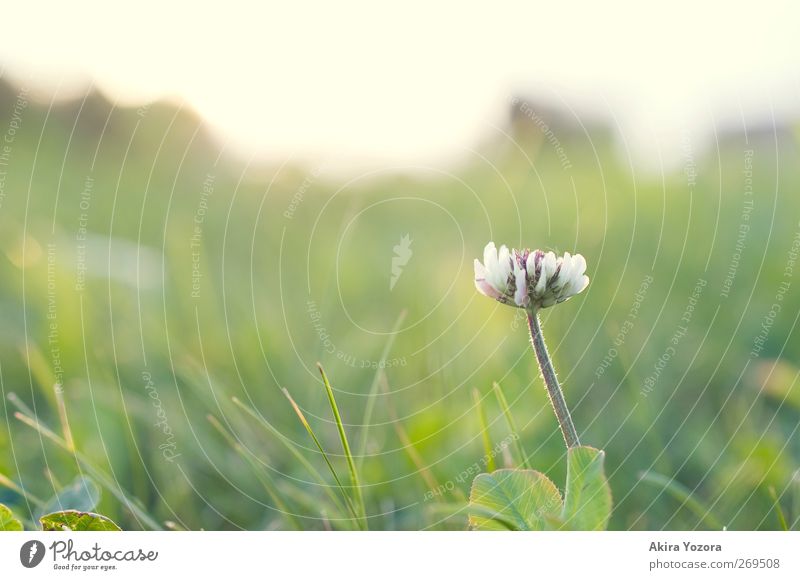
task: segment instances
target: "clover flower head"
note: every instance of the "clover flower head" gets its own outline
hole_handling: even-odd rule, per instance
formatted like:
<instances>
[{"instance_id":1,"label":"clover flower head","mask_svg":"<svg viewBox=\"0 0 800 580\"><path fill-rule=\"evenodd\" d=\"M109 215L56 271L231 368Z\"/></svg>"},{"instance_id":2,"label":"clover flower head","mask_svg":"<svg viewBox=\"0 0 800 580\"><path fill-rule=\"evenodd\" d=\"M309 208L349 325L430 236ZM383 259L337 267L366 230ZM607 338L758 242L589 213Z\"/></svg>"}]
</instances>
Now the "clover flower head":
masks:
<instances>
[{"instance_id":1,"label":"clover flower head","mask_svg":"<svg viewBox=\"0 0 800 580\"><path fill-rule=\"evenodd\" d=\"M557 256L552 252L509 249L503 244L498 251L493 242L489 242L484 250L484 261L475 260L475 285L479 292L502 303L516 307L534 310L549 307L566 300L584 290L590 279L585 275L586 261L582 255L565 252L563 256Z\"/></svg>"}]
</instances>

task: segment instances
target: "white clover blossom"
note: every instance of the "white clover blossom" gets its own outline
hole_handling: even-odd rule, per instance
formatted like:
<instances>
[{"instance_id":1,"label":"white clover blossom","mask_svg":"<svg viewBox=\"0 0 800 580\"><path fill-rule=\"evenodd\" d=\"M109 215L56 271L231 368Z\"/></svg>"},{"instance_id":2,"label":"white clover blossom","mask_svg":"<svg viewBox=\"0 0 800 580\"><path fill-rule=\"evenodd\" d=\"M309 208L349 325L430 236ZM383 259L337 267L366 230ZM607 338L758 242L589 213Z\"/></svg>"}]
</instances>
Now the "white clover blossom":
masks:
<instances>
[{"instance_id":1,"label":"white clover blossom","mask_svg":"<svg viewBox=\"0 0 800 580\"><path fill-rule=\"evenodd\" d=\"M502 303L521 308L530 309L546 308L566 300L584 290L590 281L585 274L586 262L583 256L579 254L572 255L567 252L558 257L552 252L509 249L503 244L498 251L493 242L489 242L484 249L484 261L475 260L475 285L479 292Z\"/></svg>"}]
</instances>

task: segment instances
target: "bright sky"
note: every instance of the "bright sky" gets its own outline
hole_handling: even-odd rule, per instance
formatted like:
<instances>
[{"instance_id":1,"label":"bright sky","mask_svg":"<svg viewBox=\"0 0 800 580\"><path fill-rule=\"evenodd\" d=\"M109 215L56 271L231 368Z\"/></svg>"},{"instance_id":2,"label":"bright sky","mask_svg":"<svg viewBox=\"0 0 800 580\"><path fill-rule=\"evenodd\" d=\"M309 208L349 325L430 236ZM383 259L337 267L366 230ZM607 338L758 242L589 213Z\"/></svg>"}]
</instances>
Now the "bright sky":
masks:
<instances>
[{"instance_id":1,"label":"bright sky","mask_svg":"<svg viewBox=\"0 0 800 580\"><path fill-rule=\"evenodd\" d=\"M90 79L113 99L126 103L167 95L178 98L203 114L230 144L245 151L280 160L290 156L346 159L359 163L434 163L458 157L506 120L509 97L520 94L566 104L582 113L600 114L618 121L620 134L637 154L653 161L661 150L666 159L677 157L686 127L698 138L709 137L718 124L770 122L771 115L799 117L800 69L800 2L772 0L741 3L673 0L659 5L635 0L518 2L496 1L482 3L411 0L395 3L339 1L261 3L225 0L212 9L157 0L137 0L121 10L119 2L100 1L42 2L28 0L3 6L0 64L11 77L65 97L85 89Z\"/></svg>"}]
</instances>

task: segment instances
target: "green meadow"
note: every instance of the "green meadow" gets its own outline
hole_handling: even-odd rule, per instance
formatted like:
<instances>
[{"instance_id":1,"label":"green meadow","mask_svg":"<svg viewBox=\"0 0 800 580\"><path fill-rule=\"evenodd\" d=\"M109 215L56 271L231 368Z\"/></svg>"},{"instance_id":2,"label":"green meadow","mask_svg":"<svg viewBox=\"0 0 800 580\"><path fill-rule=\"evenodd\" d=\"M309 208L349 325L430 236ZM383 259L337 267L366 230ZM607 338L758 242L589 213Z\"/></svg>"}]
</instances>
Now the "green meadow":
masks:
<instances>
[{"instance_id":1,"label":"green meadow","mask_svg":"<svg viewBox=\"0 0 800 580\"><path fill-rule=\"evenodd\" d=\"M796 327L800 316L800 177L798 132L791 127L725 134L712 150L687 147L682 165L651 174L632 170L631 153L601 126L586 129L570 118L550 121L559 148L539 126L517 115L448 167L392 167L342 173L295 158L270 163L237 155L209 132L191 112L166 102L137 109L116 107L97 94L69 102L40 102L7 84L0 87L0 425L0 501L27 523L35 522L50 499L72 486L73 496L99 495L92 508L126 529L466 529L466 501L473 477L491 467L532 465L563 487L566 451L532 354L523 316L475 292L472 267L487 242L584 254L591 282L585 292L542 314L543 328L582 443L606 450L606 473L614 496L610 529L781 529L795 525L800 514L800 351ZM342 419L337 423L316 363L326 371ZM492 386L499 383L513 420L510 424ZM366 517L355 520L352 511L359 494ZM340 426L348 438L352 462L341 447ZM352 489L351 469L356 471L361 494Z\"/></svg>"}]
</instances>

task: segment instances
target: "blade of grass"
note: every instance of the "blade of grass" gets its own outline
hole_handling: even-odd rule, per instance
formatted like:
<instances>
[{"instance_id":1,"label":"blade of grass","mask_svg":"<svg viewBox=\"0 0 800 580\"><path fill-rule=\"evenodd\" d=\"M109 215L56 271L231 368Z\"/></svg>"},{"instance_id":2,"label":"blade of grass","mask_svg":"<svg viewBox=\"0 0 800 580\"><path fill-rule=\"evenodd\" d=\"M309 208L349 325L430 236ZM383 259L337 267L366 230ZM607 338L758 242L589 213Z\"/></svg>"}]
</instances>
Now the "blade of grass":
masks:
<instances>
[{"instance_id":1,"label":"blade of grass","mask_svg":"<svg viewBox=\"0 0 800 580\"><path fill-rule=\"evenodd\" d=\"M689 489L673 479L656 472L646 472L640 474L640 480L665 489L670 495L693 513L702 521L706 522L711 529L718 530L722 530L724 526L713 514L713 513L694 497Z\"/></svg>"},{"instance_id":2,"label":"blade of grass","mask_svg":"<svg viewBox=\"0 0 800 580\"><path fill-rule=\"evenodd\" d=\"M28 368L36 383L41 389L49 404L54 403L52 387L57 382L48 360L36 344L32 342L24 342L19 348L22 359Z\"/></svg>"},{"instance_id":3,"label":"blade of grass","mask_svg":"<svg viewBox=\"0 0 800 580\"><path fill-rule=\"evenodd\" d=\"M327 376L321 364L317 364L321 375L335 420L343 449L347 462L356 501L365 528L367 527L366 514L366 509L355 463L348 441L337 403L336 402L333 391Z\"/></svg>"},{"instance_id":4,"label":"blade of grass","mask_svg":"<svg viewBox=\"0 0 800 580\"><path fill-rule=\"evenodd\" d=\"M299 407L285 388L282 391L289 401L298 417L301 422L323 457L339 489L342 494L353 517L356 522L360 522L361 520L356 508L351 499L349 494L340 479L328 455Z\"/></svg>"},{"instance_id":5,"label":"blade of grass","mask_svg":"<svg viewBox=\"0 0 800 580\"><path fill-rule=\"evenodd\" d=\"M330 505L326 503L322 503L319 498L306 491L301 486L285 486L281 491L284 498L292 501L298 506L296 514L297 519L301 521L320 521L323 517L323 513L326 519L331 520L328 509ZM353 529L353 520L352 515L344 509L341 513L337 512L334 521L344 524L341 529ZM302 530L307 530L309 526L304 526ZM310 515L303 515L307 513Z\"/></svg>"},{"instance_id":6,"label":"blade of grass","mask_svg":"<svg viewBox=\"0 0 800 580\"><path fill-rule=\"evenodd\" d=\"M59 384L55 384L54 389L55 398L62 430L63 438L70 451L75 451L75 445L71 429L69 423L64 397L63 385Z\"/></svg>"},{"instance_id":7,"label":"blade of grass","mask_svg":"<svg viewBox=\"0 0 800 580\"><path fill-rule=\"evenodd\" d=\"M45 502L23 488L5 475L0 472L0 485L4 486L25 498L29 502L40 508L44 506Z\"/></svg>"},{"instance_id":8,"label":"blade of grass","mask_svg":"<svg viewBox=\"0 0 800 580\"><path fill-rule=\"evenodd\" d=\"M44 475L49 481L54 492L63 488L64 487L55 475L49 468L44 468Z\"/></svg>"},{"instance_id":9,"label":"blade of grass","mask_svg":"<svg viewBox=\"0 0 800 580\"><path fill-rule=\"evenodd\" d=\"M70 451L66 443L56 434L51 430L36 420L18 411L14 413L14 417L35 430L40 434L53 442L66 451Z\"/></svg>"},{"instance_id":10,"label":"blade of grass","mask_svg":"<svg viewBox=\"0 0 800 580\"><path fill-rule=\"evenodd\" d=\"M18 411L13 414L19 420L50 440L63 450L73 455L83 469L93 478L102 485L136 517L152 529L161 531L162 527L133 500L127 497L118 486L108 479L106 475L85 456L77 450L71 449L65 441L54 432L37 420L24 414L23 412ZM8 397L13 403L17 399Z\"/></svg>"},{"instance_id":11,"label":"blade of grass","mask_svg":"<svg viewBox=\"0 0 800 580\"><path fill-rule=\"evenodd\" d=\"M246 405L236 397L232 397L232 402L282 443L293 456L309 473L323 489L338 511L342 514L349 511L348 508L334 492L330 485L315 467L302 455L293 442L262 416Z\"/></svg>"},{"instance_id":12,"label":"blade of grass","mask_svg":"<svg viewBox=\"0 0 800 580\"><path fill-rule=\"evenodd\" d=\"M35 416L35 414L14 392L10 392L7 396L7 400L13 404L18 410L29 416Z\"/></svg>"},{"instance_id":13,"label":"blade of grass","mask_svg":"<svg viewBox=\"0 0 800 580\"><path fill-rule=\"evenodd\" d=\"M515 462L510 449L507 445L501 446L501 452L503 460L503 465L505 469L513 469L519 467Z\"/></svg>"},{"instance_id":14,"label":"blade of grass","mask_svg":"<svg viewBox=\"0 0 800 580\"><path fill-rule=\"evenodd\" d=\"M368 396L360 435L358 450L357 466L360 471L363 460L367 450L368 436L375 404L380 385L380 378L385 375L384 369L379 365L372 382ZM388 339L380 356L379 361L384 364L394 344L397 333L407 313L407 309L403 309L400 313L393 327Z\"/></svg>"},{"instance_id":15,"label":"blade of grass","mask_svg":"<svg viewBox=\"0 0 800 580\"><path fill-rule=\"evenodd\" d=\"M472 392L474 402L477 410L481 432L481 436L483 444L487 468L490 473L496 470L496 466L492 449L491 441L486 418L485 411L482 404L480 394L477 389L473 389Z\"/></svg>"},{"instance_id":16,"label":"blade of grass","mask_svg":"<svg viewBox=\"0 0 800 580\"><path fill-rule=\"evenodd\" d=\"M243 460L251 467L267 493L275 504L276 511L279 511L294 528L300 530L302 528L297 520L281 497L276 485L269 473L265 470L249 455L249 451L245 449L221 423L214 416L209 414L207 419L214 429L218 431L226 441Z\"/></svg>"},{"instance_id":17,"label":"blade of grass","mask_svg":"<svg viewBox=\"0 0 800 580\"><path fill-rule=\"evenodd\" d=\"M496 397L500 405L509 429L514 437L514 445L520 458L523 467L527 469L531 469L526 455L520 441L520 433L516 426L514 419L509 406L500 386L497 382L493 382L493 387Z\"/></svg>"},{"instance_id":18,"label":"blade of grass","mask_svg":"<svg viewBox=\"0 0 800 580\"><path fill-rule=\"evenodd\" d=\"M776 513L779 523L784 531L788 531L789 529L785 516L782 509L774 486L769 486L768 491L769 495L773 502L773 507Z\"/></svg>"}]
</instances>

